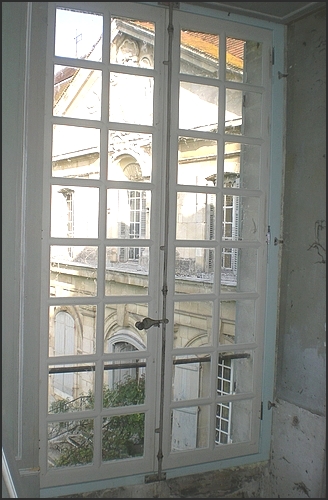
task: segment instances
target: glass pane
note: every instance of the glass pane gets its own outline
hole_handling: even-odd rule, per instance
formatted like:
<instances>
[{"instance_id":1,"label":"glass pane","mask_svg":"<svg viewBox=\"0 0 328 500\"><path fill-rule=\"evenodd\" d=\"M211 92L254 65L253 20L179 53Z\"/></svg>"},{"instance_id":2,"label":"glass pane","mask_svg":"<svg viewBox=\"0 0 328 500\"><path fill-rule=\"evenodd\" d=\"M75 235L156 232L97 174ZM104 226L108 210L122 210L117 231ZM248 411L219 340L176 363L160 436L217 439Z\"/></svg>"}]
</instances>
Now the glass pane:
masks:
<instances>
[{"instance_id":1,"label":"glass pane","mask_svg":"<svg viewBox=\"0 0 328 500\"><path fill-rule=\"evenodd\" d=\"M178 451L189 450L208 447L209 443L210 411L210 405L200 405L196 406L186 407L173 409L171 415L171 451Z\"/></svg>"},{"instance_id":2,"label":"glass pane","mask_svg":"<svg viewBox=\"0 0 328 500\"><path fill-rule=\"evenodd\" d=\"M182 73L205 77L218 78L219 54L219 36L209 33L181 30L180 39L180 72Z\"/></svg>"},{"instance_id":3,"label":"glass pane","mask_svg":"<svg viewBox=\"0 0 328 500\"><path fill-rule=\"evenodd\" d=\"M148 316L148 303L124 303L122 304L109 304L105 305L105 325L104 348L104 353L123 352L134 350L138 350L138 351L146 349L147 341L147 334L148 330L140 330L135 327L135 323ZM129 333L126 332L126 327L129 327Z\"/></svg>"},{"instance_id":4,"label":"glass pane","mask_svg":"<svg viewBox=\"0 0 328 500\"><path fill-rule=\"evenodd\" d=\"M215 239L215 218L216 196L215 194L202 193L193 193L179 192L177 195L177 214L176 237L178 239L189 240L210 240Z\"/></svg>"},{"instance_id":5,"label":"glass pane","mask_svg":"<svg viewBox=\"0 0 328 500\"><path fill-rule=\"evenodd\" d=\"M217 131L218 123L218 93L219 91L217 87L205 85L186 82L180 82L179 103L179 129L187 129L207 131Z\"/></svg>"},{"instance_id":6,"label":"glass pane","mask_svg":"<svg viewBox=\"0 0 328 500\"><path fill-rule=\"evenodd\" d=\"M214 262L215 252L214 248L200 248L178 247L175 254L175 293L213 293L214 288Z\"/></svg>"},{"instance_id":7,"label":"glass pane","mask_svg":"<svg viewBox=\"0 0 328 500\"><path fill-rule=\"evenodd\" d=\"M96 331L96 314L97 306L93 305L67 305L63 306L49 306L49 356L58 356L68 354L80 355L81 354L94 354L96 345L95 343Z\"/></svg>"},{"instance_id":8,"label":"glass pane","mask_svg":"<svg viewBox=\"0 0 328 500\"><path fill-rule=\"evenodd\" d=\"M65 364L61 365L55 365L49 366L49 387L48 391L49 409L49 413L74 412L79 411L92 410L94 407L94 374L95 366L86 364Z\"/></svg>"},{"instance_id":9,"label":"glass pane","mask_svg":"<svg viewBox=\"0 0 328 500\"><path fill-rule=\"evenodd\" d=\"M219 354L217 385L217 395L222 396L229 394L238 394L252 392L253 386L253 354L250 350L243 352L224 352Z\"/></svg>"},{"instance_id":10,"label":"glass pane","mask_svg":"<svg viewBox=\"0 0 328 500\"><path fill-rule=\"evenodd\" d=\"M149 259L149 247L107 247L106 256L106 295L131 295L148 294Z\"/></svg>"},{"instance_id":11,"label":"glass pane","mask_svg":"<svg viewBox=\"0 0 328 500\"><path fill-rule=\"evenodd\" d=\"M109 154L108 179L120 181L135 181L150 182L152 173L152 135L150 134L123 132L121 131L109 131L109 137L108 150Z\"/></svg>"},{"instance_id":12,"label":"glass pane","mask_svg":"<svg viewBox=\"0 0 328 500\"><path fill-rule=\"evenodd\" d=\"M178 150L178 183L185 185L213 185L212 178L214 175L216 179L217 163L217 141L197 138L185 137L179 137Z\"/></svg>"},{"instance_id":13,"label":"glass pane","mask_svg":"<svg viewBox=\"0 0 328 500\"><path fill-rule=\"evenodd\" d=\"M110 78L110 108L109 113L110 117L110 121L124 123L144 125L153 125L153 88L154 86L153 77L139 76L120 73L111 73Z\"/></svg>"},{"instance_id":14,"label":"glass pane","mask_svg":"<svg viewBox=\"0 0 328 500\"><path fill-rule=\"evenodd\" d=\"M241 443L250 441L251 437L252 402L253 400L243 400L239 401L233 401L217 404L216 421L216 432L215 443L216 445Z\"/></svg>"},{"instance_id":15,"label":"glass pane","mask_svg":"<svg viewBox=\"0 0 328 500\"><path fill-rule=\"evenodd\" d=\"M48 423L48 467L68 467L76 465L83 465L93 463L93 449L94 427L94 423L93 419L84 419L82 420L75 420L54 422Z\"/></svg>"},{"instance_id":16,"label":"glass pane","mask_svg":"<svg viewBox=\"0 0 328 500\"><path fill-rule=\"evenodd\" d=\"M225 132L228 134L235 134L242 135L242 110L243 100L242 102L243 93L242 91L233 89L226 89L226 99L225 122Z\"/></svg>"},{"instance_id":17,"label":"glass pane","mask_svg":"<svg viewBox=\"0 0 328 500\"><path fill-rule=\"evenodd\" d=\"M175 293L185 293L189 294L202 293L213 293L214 263L215 261L214 248L204 248L178 247L176 248L175 269Z\"/></svg>"},{"instance_id":18,"label":"glass pane","mask_svg":"<svg viewBox=\"0 0 328 500\"><path fill-rule=\"evenodd\" d=\"M251 189L259 189L260 185L261 146L245 144L226 142L225 144L224 161L224 187L231 187Z\"/></svg>"},{"instance_id":19,"label":"glass pane","mask_svg":"<svg viewBox=\"0 0 328 500\"><path fill-rule=\"evenodd\" d=\"M121 415L103 418L102 429L102 460L106 461L143 456L144 452L145 415L144 413L133 413L135 414Z\"/></svg>"},{"instance_id":20,"label":"glass pane","mask_svg":"<svg viewBox=\"0 0 328 500\"><path fill-rule=\"evenodd\" d=\"M172 393L172 401L191 400L210 396L210 385L211 357L208 355L191 355L187 356L180 356L174 357L173 362Z\"/></svg>"},{"instance_id":21,"label":"glass pane","mask_svg":"<svg viewBox=\"0 0 328 500\"><path fill-rule=\"evenodd\" d=\"M94 61L102 61L102 52L103 18L100 14L81 12L81 11L62 8L56 8L56 15L55 42L55 55L57 56L91 60Z\"/></svg>"},{"instance_id":22,"label":"glass pane","mask_svg":"<svg viewBox=\"0 0 328 500\"><path fill-rule=\"evenodd\" d=\"M261 85L262 81L262 43L260 42L243 40L227 37L226 40L226 79L230 81L234 81L257 85Z\"/></svg>"},{"instance_id":23,"label":"glass pane","mask_svg":"<svg viewBox=\"0 0 328 500\"><path fill-rule=\"evenodd\" d=\"M225 125L225 133L228 134L244 135L250 137L261 137L262 123L261 117L262 113L262 95L258 93L248 92L232 89L226 89L226 102Z\"/></svg>"},{"instance_id":24,"label":"glass pane","mask_svg":"<svg viewBox=\"0 0 328 500\"><path fill-rule=\"evenodd\" d=\"M256 323L255 310L255 300L226 300L220 302L220 316L219 339L219 344L227 344L250 343L255 342L255 327Z\"/></svg>"},{"instance_id":25,"label":"glass pane","mask_svg":"<svg viewBox=\"0 0 328 500\"><path fill-rule=\"evenodd\" d=\"M51 237L74 238L96 238L98 234L99 191L98 188L75 186L71 186L53 185L51 191Z\"/></svg>"},{"instance_id":26,"label":"glass pane","mask_svg":"<svg viewBox=\"0 0 328 500\"><path fill-rule=\"evenodd\" d=\"M63 177L78 178L78 177L99 179L99 172L100 130L93 128L79 127L63 125L53 125L53 132L52 161L52 175L55 177Z\"/></svg>"},{"instance_id":27,"label":"glass pane","mask_svg":"<svg viewBox=\"0 0 328 500\"><path fill-rule=\"evenodd\" d=\"M97 293L97 279L98 251L97 247L75 246L57 246L55 245L50 247L50 296L62 297L85 296L95 296Z\"/></svg>"},{"instance_id":28,"label":"glass pane","mask_svg":"<svg viewBox=\"0 0 328 500\"><path fill-rule=\"evenodd\" d=\"M151 192L143 190L111 189L107 189L107 238L131 239L150 238L150 221L151 199ZM139 260L139 254L133 255L130 251L129 260Z\"/></svg>"},{"instance_id":29,"label":"glass pane","mask_svg":"<svg viewBox=\"0 0 328 500\"><path fill-rule=\"evenodd\" d=\"M185 347L197 347L203 345L208 345L212 343L212 310L213 306L212 302L194 301L190 302L175 302L174 311L174 348Z\"/></svg>"},{"instance_id":30,"label":"glass pane","mask_svg":"<svg viewBox=\"0 0 328 500\"><path fill-rule=\"evenodd\" d=\"M119 361L114 363L109 361L104 363L103 394L103 407L107 408L123 406L139 405L144 404L145 396L146 359L132 358Z\"/></svg>"},{"instance_id":31,"label":"glass pane","mask_svg":"<svg viewBox=\"0 0 328 500\"><path fill-rule=\"evenodd\" d=\"M53 116L63 116L75 118L95 120L100 120L101 116L101 99L102 77L101 71L75 67L59 66L55 66L54 85ZM75 99L78 93L79 98Z\"/></svg>"},{"instance_id":32,"label":"glass pane","mask_svg":"<svg viewBox=\"0 0 328 500\"><path fill-rule=\"evenodd\" d=\"M221 258L221 292L237 291L246 292L252 292L257 290L257 249L251 248L240 248L226 247L222 249Z\"/></svg>"},{"instance_id":33,"label":"glass pane","mask_svg":"<svg viewBox=\"0 0 328 500\"><path fill-rule=\"evenodd\" d=\"M259 199L257 198L233 196L234 195L224 195L223 199L224 201L222 217L222 239L225 240L237 241L244 240L259 240Z\"/></svg>"},{"instance_id":34,"label":"glass pane","mask_svg":"<svg viewBox=\"0 0 328 500\"><path fill-rule=\"evenodd\" d=\"M141 21L124 18L111 18L111 36L110 57L111 63L132 66L137 66L147 68L154 68L154 48L155 24L148 21Z\"/></svg>"}]
</instances>

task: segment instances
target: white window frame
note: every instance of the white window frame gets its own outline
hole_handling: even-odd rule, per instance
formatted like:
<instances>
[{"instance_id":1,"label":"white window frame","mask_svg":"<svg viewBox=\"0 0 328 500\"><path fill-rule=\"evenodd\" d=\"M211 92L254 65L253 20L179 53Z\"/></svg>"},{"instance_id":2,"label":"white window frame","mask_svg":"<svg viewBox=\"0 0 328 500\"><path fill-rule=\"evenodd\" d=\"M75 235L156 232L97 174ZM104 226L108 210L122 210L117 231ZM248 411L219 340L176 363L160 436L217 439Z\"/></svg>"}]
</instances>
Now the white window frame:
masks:
<instances>
[{"instance_id":1,"label":"white window frame","mask_svg":"<svg viewBox=\"0 0 328 500\"><path fill-rule=\"evenodd\" d=\"M281 178L283 162L283 152L282 135L284 119L283 108L284 99L283 88L277 78L275 73L272 92L275 105L272 110L271 142L275 145L271 153L271 163L277 165L275 172L270 173L271 178L270 189L270 209L268 225L272 234L280 234L280 218ZM278 249L269 246L268 264L267 273L269 277L267 289L267 301L270 306L264 312L268 326L264 340L267 357L266 361L268 369L264 371L263 388L263 400L271 399L273 390L273 367L274 361L268 354L274 352L278 279ZM264 27L273 31L273 42L275 46L275 61L276 67L283 68L284 64L284 32L282 27L273 25L262 21L245 19L241 16L234 16L235 22ZM258 460L268 455L271 420L271 415L264 411L262 417L262 432L263 438L260 451L257 455ZM182 7L188 12L207 13L201 7L187 5ZM224 462L223 466L236 465L246 463L242 458ZM224 13L214 12L219 19L228 19ZM50 493L51 489L44 488L44 494ZM104 481L96 484L104 486ZM38 242L34 246L38 249ZM35 57L34 51L31 58ZM40 267L44 270L42 263ZM109 480L106 484L111 484Z\"/></svg>"}]
</instances>

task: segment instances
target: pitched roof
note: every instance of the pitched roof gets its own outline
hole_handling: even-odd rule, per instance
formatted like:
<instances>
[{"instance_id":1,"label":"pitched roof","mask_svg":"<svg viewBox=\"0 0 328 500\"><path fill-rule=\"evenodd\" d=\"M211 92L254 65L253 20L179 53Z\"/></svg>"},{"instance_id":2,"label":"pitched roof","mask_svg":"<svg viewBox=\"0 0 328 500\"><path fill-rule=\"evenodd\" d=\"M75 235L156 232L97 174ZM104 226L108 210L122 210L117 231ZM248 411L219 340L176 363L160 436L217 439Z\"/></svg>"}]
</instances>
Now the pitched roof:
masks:
<instances>
[{"instance_id":1,"label":"pitched roof","mask_svg":"<svg viewBox=\"0 0 328 500\"><path fill-rule=\"evenodd\" d=\"M193 49L206 57L218 58L219 44L219 35L191 31L185 30L181 30L181 43L184 47ZM226 38L226 45L227 50L226 57L226 61L229 66L238 69L243 68L243 53L245 41L231 38ZM54 85L55 83L55 102L57 102L58 98L66 89L78 69L71 67L65 67L55 74ZM150 32L154 32L154 24L150 22L130 20L128 24L141 27ZM81 57L81 59L88 59L102 38L101 36L88 53Z\"/></svg>"},{"instance_id":2,"label":"pitched roof","mask_svg":"<svg viewBox=\"0 0 328 500\"><path fill-rule=\"evenodd\" d=\"M219 39L219 35L183 30L181 32L181 43L187 47L191 47L208 56L218 57ZM226 44L227 53L226 55L227 63L232 65L238 68L242 68L243 64L243 53L245 41L227 37ZM131 23L145 28L151 31L154 31L153 24L149 22L137 21L130 21Z\"/></svg>"}]
</instances>

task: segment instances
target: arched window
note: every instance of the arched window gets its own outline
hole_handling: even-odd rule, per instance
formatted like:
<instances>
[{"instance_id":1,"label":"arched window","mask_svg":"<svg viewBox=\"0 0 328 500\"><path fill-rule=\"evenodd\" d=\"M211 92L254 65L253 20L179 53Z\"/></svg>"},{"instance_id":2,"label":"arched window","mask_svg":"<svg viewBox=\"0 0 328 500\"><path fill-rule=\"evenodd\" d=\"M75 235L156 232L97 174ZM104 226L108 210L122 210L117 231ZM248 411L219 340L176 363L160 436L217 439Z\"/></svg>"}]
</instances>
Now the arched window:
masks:
<instances>
[{"instance_id":1,"label":"arched window","mask_svg":"<svg viewBox=\"0 0 328 500\"><path fill-rule=\"evenodd\" d=\"M135 338L129 332L119 332L108 340L108 352L115 353L126 352L130 352L134 351L139 352L145 349L145 347L140 340ZM145 367L136 367L132 365L140 360L140 355L138 354L131 362L131 366L113 370L108 370L107 377L105 374L105 383L107 383L110 388L115 388L118 383L124 381L128 377L138 379L145 374ZM125 366L126 362L124 362Z\"/></svg>"}]
</instances>

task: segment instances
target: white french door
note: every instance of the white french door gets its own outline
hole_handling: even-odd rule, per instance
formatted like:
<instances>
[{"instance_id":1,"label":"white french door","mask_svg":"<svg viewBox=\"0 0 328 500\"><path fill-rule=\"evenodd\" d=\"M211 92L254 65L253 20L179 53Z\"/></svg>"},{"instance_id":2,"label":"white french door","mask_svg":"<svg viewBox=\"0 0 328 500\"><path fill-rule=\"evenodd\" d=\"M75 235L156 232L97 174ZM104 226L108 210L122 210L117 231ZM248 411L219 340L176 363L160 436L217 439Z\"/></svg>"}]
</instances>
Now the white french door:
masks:
<instances>
[{"instance_id":1,"label":"white french door","mask_svg":"<svg viewBox=\"0 0 328 500\"><path fill-rule=\"evenodd\" d=\"M147 482L164 478L166 470L258 453L261 423L263 337L265 329L266 282L270 139L269 133L271 93L270 67L271 33L267 30L181 11L173 8L135 3L49 3L49 34L46 100L43 247L45 281L41 309L41 369L40 444L41 488L142 474ZM69 349L57 337L63 316L70 327ZM65 378L65 391L55 390Z\"/></svg>"}]
</instances>

